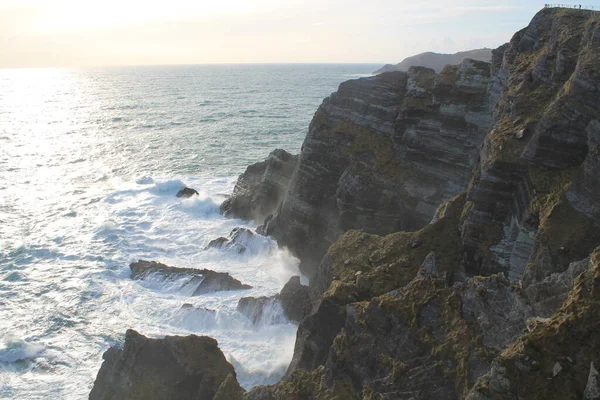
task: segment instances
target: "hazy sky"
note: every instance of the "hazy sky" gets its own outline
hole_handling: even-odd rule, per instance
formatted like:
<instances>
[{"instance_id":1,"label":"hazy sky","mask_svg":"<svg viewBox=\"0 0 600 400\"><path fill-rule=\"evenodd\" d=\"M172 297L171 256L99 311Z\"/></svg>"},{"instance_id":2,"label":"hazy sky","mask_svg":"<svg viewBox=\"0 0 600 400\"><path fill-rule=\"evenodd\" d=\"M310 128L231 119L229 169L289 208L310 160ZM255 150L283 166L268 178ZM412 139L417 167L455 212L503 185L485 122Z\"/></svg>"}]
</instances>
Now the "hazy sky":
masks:
<instances>
[{"instance_id":1,"label":"hazy sky","mask_svg":"<svg viewBox=\"0 0 600 400\"><path fill-rule=\"evenodd\" d=\"M451 52L482 47L495 47L509 40L513 33L525 26L544 3L526 0L427 0L421 1L391 0L191 0L0 0L0 67L31 67L99 65L276 62L352 62L397 63L407 56L426 51Z\"/></svg>"}]
</instances>

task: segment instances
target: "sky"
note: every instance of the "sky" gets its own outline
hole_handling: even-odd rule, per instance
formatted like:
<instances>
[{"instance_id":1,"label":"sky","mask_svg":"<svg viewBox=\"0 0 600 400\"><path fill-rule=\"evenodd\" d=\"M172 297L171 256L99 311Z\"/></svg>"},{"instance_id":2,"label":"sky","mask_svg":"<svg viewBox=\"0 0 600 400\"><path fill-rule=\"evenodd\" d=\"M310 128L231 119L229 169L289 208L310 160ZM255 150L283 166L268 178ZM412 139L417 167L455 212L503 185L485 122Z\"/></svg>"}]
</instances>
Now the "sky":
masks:
<instances>
[{"instance_id":1,"label":"sky","mask_svg":"<svg viewBox=\"0 0 600 400\"><path fill-rule=\"evenodd\" d=\"M408 56L427 51L451 53L481 47L496 47L510 40L513 33L526 26L533 16L545 4L527 0L281 0L0 0L0 68L100 66L109 65L141 65L227 63L396 63Z\"/></svg>"}]
</instances>

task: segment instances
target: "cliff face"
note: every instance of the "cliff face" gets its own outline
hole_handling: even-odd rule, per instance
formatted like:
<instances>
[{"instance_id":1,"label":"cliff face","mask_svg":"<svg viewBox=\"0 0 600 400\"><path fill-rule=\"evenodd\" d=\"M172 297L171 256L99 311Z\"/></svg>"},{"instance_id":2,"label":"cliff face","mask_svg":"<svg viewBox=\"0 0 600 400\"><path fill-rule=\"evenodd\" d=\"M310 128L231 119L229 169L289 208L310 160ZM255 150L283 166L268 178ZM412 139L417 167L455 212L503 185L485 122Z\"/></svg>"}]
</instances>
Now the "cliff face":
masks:
<instances>
[{"instance_id":1,"label":"cliff face","mask_svg":"<svg viewBox=\"0 0 600 400\"><path fill-rule=\"evenodd\" d=\"M597 15L561 9L545 9L536 15L529 26L516 34L508 45L495 54L491 90L492 122L481 153L481 160L468 193L466 219L463 230L467 272L474 274L508 273L511 279L529 282L566 268L569 262L585 257L598 244L600 196L598 178L598 146L600 134L600 90L600 29Z\"/></svg>"},{"instance_id":2,"label":"cliff face","mask_svg":"<svg viewBox=\"0 0 600 400\"><path fill-rule=\"evenodd\" d=\"M346 83L321 106L314 119L287 194L269 229L305 258L329 245L320 238L334 239L346 230L329 248L311 280L312 311L299 325L294 357L285 379L274 386L257 388L247 394L248 399L306 398L311 399L536 399L597 398L600 388L598 384L597 324L591 315L600 311L594 298L600 236L598 177L600 53L597 15L572 10L544 9L506 45L494 50L489 74L475 71L470 60L437 74L421 68ZM455 90L466 79L472 94ZM356 153L354 145L366 137L361 151ZM434 208L466 187L464 193ZM447 131L451 121L464 124ZM459 147L466 157L452 157ZM379 138L385 138L388 146L380 146Z\"/></svg>"},{"instance_id":3,"label":"cliff face","mask_svg":"<svg viewBox=\"0 0 600 400\"><path fill-rule=\"evenodd\" d=\"M403 230L416 230L429 223L439 204L466 188L478 156L478 148L487 130L489 119L487 88L490 78L489 64L465 59L459 66L448 66L439 74L424 68L411 68L407 73L395 72L346 82L320 106L310 125L297 166L284 199L273 219L267 225L265 231L293 250L302 260L303 271L311 277L330 244L349 229L361 229L370 233L383 234Z\"/></svg>"}]
</instances>

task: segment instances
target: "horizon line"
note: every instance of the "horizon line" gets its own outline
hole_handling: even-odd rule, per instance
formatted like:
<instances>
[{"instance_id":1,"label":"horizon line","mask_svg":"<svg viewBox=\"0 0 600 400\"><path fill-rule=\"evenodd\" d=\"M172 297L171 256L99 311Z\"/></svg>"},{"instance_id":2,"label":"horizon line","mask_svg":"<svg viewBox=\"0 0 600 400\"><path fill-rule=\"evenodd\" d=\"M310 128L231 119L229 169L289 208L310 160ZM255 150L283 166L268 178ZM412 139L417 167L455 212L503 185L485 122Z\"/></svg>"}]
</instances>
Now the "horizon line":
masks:
<instances>
[{"instance_id":1,"label":"horizon line","mask_svg":"<svg viewBox=\"0 0 600 400\"><path fill-rule=\"evenodd\" d=\"M74 69L97 68L112 68L135 67L156 67L179 66L212 66L216 65L227 66L250 65L386 65L391 63L379 62L206 62L204 63L179 63L157 64L108 64L86 65L60 66L5 66L0 66L0 70L36 69Z\"/></svg>"}]
</instances>

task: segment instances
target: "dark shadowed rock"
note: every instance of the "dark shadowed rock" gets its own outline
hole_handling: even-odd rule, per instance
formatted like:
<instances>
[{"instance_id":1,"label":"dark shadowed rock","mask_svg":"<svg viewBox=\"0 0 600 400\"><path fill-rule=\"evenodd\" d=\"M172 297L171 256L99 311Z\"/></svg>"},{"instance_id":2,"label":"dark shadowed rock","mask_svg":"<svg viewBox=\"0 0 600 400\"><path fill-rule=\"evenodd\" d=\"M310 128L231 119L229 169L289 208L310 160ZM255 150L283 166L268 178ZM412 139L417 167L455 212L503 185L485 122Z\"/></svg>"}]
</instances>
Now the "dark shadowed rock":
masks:
<instances>
[{"instance_id":1,"label":"dark shadowed rock","mask_svg":"<svg viewBox=\"0 0 600 400\"><path fill-rule=\"evenodd\" d=\"M480 378L467 397L468 400L513 399L585 399L587 394L594 391L589 387L595 385L590 365L597 363L600 358L600 321L598 317L600 310L600 247L591 256L593 266L577 278L562 307L549 318L537 321L530 330L515 341L495 360L489 372Z\"/></svg>"},{"instance_id":2,"label":"dark shadowed rock","mask_svg":"<svg viewBox=\"0 0 600 400\"><path fill-rule=\"evenodd\" d=\"M199 195L199 194L196 190L192 188L185 187L178 191L179 192L175 195L178 197L183 198L188 198L193 196L194 195Z\"/></svg>"},{"instance_id":3,"label":"dark shadowed rock","mask_svg":"<svg viewBox=\"0 0 600 400\"><path fill-rule=\"evenodd\" d=\"M130 264L131 274L131 279L143 279L151 274L159 274L168 278L177 278L183 276L189 276L193 282L197 281L199 285L192 295L195 296L217 291L238 290L253 288L250 286L242 283L228 274L205 269L171 267L164 264L153 261L140 260Z\"/></svg>"},{"instance_id":4,"label":"dark shadowed rock","mask_svg":"<svg viewBox=\"0 0 600 400\"><path fill-rule=\"evenodd\" d=\"M217 341L211 338L192 335L187 337L169 336L162 339L150 339L132 330L127 330L123 349L112 347L103 356L104 360L89 397L90 400L166 400L179 399L212 400L216 392L229 375L235 377L234 367L227 362L217 345Z\"/></svg>"},{"instance_id":5,"label":"dark shadowed rock","mask_svg":"<svg viewBox=\"0 0 600 400\"><path fill-rule=\"evenodd\" d=\"M272 296L268 297L264 296L260 297L242 297L238 302L236 310L244 315L256 325L263 323L268 325L271 324L283 323L287 321L283 314L283 310L277 296Z\"/></svg>"},{"instance_id":6,"label":"dark shadowed rock","mask_svg":"<svg viewBox=\"0 0 600 400\"><path fill-rule=\"evenodd\" d=\"M310 309L309 298L309 290L307 286L301 284L299 276L293 276L283 287L278 297L287 318L292 321L299 322L304 318Z\"/></svg>"},{"instance_id":7,"label":"dark shadowed rock","mask_svg":"<svg viewBox=\"0 0 600 400\"><path fill-rule=\"evenodd\" d=\"M435 278L439 277L436 267L435 257L435 253L431 251L427 256L423 262L417 274L417 278L426 278L428 277Z\"/></svg>"},{"instance_id":8,"label":"dark shadowed rock","mask_svg":"<svg viewBox=\"0 0 600 400\"><path fill-rule=\"evenodd\" d=\"M268 312L270 319L265 323L273 323L284 322L277 319L277 315L273 315L274 311L276 313L280 310L287 320L298 323L306 316L310 309L310 304L308 292L308 287L301 284L300 277L294 276L288 281L279 294L268 297L244 297L240 299L237 306L237 310L248 317L254 324L260 323L265 316L265 312Z\"/></svg>"},{"instance_id":9,"label":"dark shadowed rock","mask_svg":"<svg viewBox=\"0 0 600 400\"><path fill-rule=\"evenodd\" d=\"M239 384L236 379L234 374L229 374L223 383L221 384L214 397L213 400L244 400L244 396L246 392Z\"/></svg>"},{"instance_id":10,"label":"dark shadowed rock","mask_svg":"<svg viewBox=\"0 0 600 400\"><path fill-rule=\"evenodd\" d=\"M275 212L282 200L297 163L297 156L292 155L281 149L277 149L270 153L266 160L249 166L243 174L239 177L232 194L221 206L221 213L226 216L250 220L255 220L258 224L262 224L265 218Z\"/></svg>"}]
</instances>

